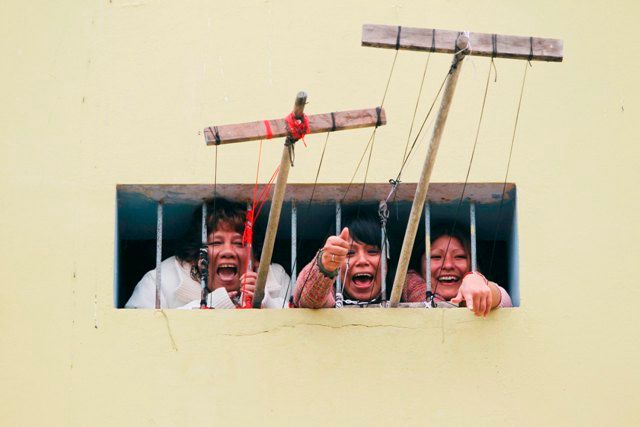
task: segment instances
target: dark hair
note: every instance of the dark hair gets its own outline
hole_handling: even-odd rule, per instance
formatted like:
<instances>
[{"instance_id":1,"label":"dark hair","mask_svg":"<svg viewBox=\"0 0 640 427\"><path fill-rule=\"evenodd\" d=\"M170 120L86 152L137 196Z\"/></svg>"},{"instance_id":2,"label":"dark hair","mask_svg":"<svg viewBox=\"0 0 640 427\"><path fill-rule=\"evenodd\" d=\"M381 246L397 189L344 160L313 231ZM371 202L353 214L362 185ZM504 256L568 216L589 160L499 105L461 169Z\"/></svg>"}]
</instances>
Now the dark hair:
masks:
<instances>
[{"instance_id":1,"label":"dark hair","mask_svg":"<svg viewBox=\"0 0 640 427\"><path fill-rule=\"evenodd\" d=\"M354 219L347 224L350 236L353 240L359 243L374 246L380 249L381 245L381 228L380 223L374 216L362 216Z\"/></svg>"},{"instance_id":2,"label":"dark hair","mask_svg":"<svg viewBox=\"0 0 640 427\"><path fill-rule=\"evenodd\" d=\"M431 228L430 235L430 239L431 243L443 236L449 236L456 239L461 243L469 257L471 256L470 241L465 227L461 224L457 224L454 228L452 223L438 223ZM419 272L423 269L421 263L422 256L425 252L425 242L424 238L416 239L409 267Z\"/></svg>"},{"instance_id":3,"label":"dark hair","mask_svg":"<svg viewBox=\"0 0 640 427\"><path fill-rule=\"evenodd\" d=\"M246 216L246 205L238 202L233 202L223 198L217 198L206 200L207 215L206 219L207 231L207 236L213 232L220 226L230 227L234 231L243 234ZM201 206L194 211L190 226L176 252L176 257L182 261L194 264L198 258L199 251L202 245L201 231L202 227L202 213Z\"/></svg>"}]
</instances>

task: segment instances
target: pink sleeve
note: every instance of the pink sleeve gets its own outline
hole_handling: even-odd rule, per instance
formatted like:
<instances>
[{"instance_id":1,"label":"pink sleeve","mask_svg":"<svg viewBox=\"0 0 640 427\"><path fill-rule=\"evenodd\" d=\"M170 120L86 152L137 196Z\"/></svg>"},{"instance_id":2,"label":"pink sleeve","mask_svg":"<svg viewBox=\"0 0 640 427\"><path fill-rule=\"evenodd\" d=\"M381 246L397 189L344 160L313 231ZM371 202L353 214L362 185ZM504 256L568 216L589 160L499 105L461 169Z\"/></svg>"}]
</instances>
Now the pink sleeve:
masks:
<instances>
[{"instance_id":1,"label":"pink sleeve","mask_svg":"<svg viewBox=\"0 0 640 427\"><path fill-rule=\"evenodd\" d=\"M509 295L505 289L500 286L496 284L498 287L500 291L501 296L501 300L497 307L513 307L511 299Z\"/></svg>"},{"instance_id":2,"label":"pink sleeve","mask_svg":"<svg viewBox=\"0 0 640 427\"><path fill-rule=\"evenodd\" d=\"M305 308L331 308L335 307L335 299L333 293L333 284L336 278L330 278L324 275L318 268L315 257L312 261L304 267L297 279L294 294L294 303L296 307Z\"/></svg>"},{"instance_id":3,"label":"pink sleeve","mask_svg":"<svg viewBox=\"0 0 640 427\"><path fill-rule=\"evenodd\" d=\"M424 279L414 270L408 270L407 273L405 285L402 295L402 302L426 302L426 283Z\"/></svg>"}]
</instances>

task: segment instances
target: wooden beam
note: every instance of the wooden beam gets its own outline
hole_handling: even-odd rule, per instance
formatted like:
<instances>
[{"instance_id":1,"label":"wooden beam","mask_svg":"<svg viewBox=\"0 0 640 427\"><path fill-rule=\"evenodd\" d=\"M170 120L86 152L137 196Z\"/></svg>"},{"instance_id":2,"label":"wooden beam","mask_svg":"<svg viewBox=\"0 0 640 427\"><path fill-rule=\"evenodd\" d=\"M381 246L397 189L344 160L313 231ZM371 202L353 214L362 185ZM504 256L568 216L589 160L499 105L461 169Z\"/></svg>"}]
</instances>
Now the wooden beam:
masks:
<instances>
[{"instance_id":1,"label":"wooden beam","mask_svg":"<svg viewBox=\"0 0 640 427\"><path fill-rule=\"evenodd\" d=\"M479 33L470 32L469 37L469 55L518 59L561 62L563 58L563 41L558 39ZM455 53L455 44L460 31L455 31L434 29L365 24L362 33L362 46L396 49L397 42L399 50L432 51L440 53Z\"/></svg>"},{"instance_id":2,"label":"wooden beam","mask_svg":"<svg viewBox=\"0 0 640 427\"><path fill-rule=\"evenodd\" d=\"M336 112L332 113L318 114L309 116L311 134L333 131L369 127L386 125L386 116L383 108L365 109ZM211 126L204 129L205 140L207 145L216 145L219 138L219 144L234 143L255 140L267 139L267 132L265 120L246 123L217 126ZM273 119L268 121L273 138L287 136L287 131L284 119Z\"/></svg>"},{"instance_id":3,"label":"wooden beam","mask_svg":"<svg viewBox=\"0 0 640 427\"><path fill-rule=\"evenodd\" d=\"M288 183L284 201L308 201L313 190L313 203L333 204L337 200L341 200L346 205L360 202L361 198L365 202L378 202L381 196L387 194L390 187L389 183L367 183L362 195L362 183L353 184L346 198L344 194L349 183L337 183L333 184L319 183L315 186L310 183ZM211 198L214 193L214 184L159 184L155 185L133 184L116 184L119 203L123 203L122 198L140 197L157 202L162 200L166 204L186 204L199 205L204 200ZM473 201L479 204L493 204L500 203L503 186L503 182L483 183L469 183L465 185L461 183L430 183L427 202L435 204L457 203L464 186L464 201ZM238 202L252 201L254 184L234 184L218 183L216 189L217 196ZM394 201L412 201L418 183L404 182L397 189ZM515 183L507 183L504 202L511 202L515 194Z\"/></svg>"}]
</instances>

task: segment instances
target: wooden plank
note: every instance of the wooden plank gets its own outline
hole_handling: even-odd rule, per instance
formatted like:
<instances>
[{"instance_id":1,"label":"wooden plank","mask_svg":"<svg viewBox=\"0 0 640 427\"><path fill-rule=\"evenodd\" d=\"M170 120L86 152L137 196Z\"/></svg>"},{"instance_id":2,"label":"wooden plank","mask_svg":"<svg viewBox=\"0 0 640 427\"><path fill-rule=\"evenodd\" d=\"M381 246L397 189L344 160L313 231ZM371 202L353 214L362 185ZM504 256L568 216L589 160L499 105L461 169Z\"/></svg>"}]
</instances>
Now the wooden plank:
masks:
<instances>
[{"instance_id":1,"label":"wooden plank","mask_svg":"<svg viewBox=\"0 0 640 427\"><path fill-rule=\"evenodd\" d=\"M470 32L469 37L470 51L469 55L518 59L529 59L531 53L531 60L561 62L563 58L563 41L558 39L479 33ZM421 51L432 51L442 53L454 53L456 40L460 32L456 31L423 28L401 27L399 43L399 49ZM362 34L362 46L396 49L399 26L364 24ZM496 51L494 56L493 41L495 35ZM435 30L435 42L432 40Z\"/></svg>"},{"instance_id":2,"label":"wooden plank","mask_svg":"<svg viewBox=\"0 0 640 427\"><path fill-rule=\"evenodd\" d=\"M189 204L198 205L205 199L211 198L214 193L214 184L158 184L154 185L128 184L118 184L116 188L119 197L125 197L140 196L153 201L162 201L166 204ZM348 183L325 184L321 183L317 184L314 190L314 184L296 183L289 183L285 197L285 201L296 200L301 203L308 201L314 191L314 203L333 203L337 200L342 200L346 204L360 202L362 190L361 184L353 184L346 198L344 194ZM466 183L464 201L473 201L479 204L499 204L504 183ZM430 183L427 199L429 203L437 204L458 203L464 183ZM254 184L234 184L218 183L216 189L218 196L239 202L246 202L252 200ZM378 201L389 193L390 183L367 183L362 199L366 202ZM404 181L398 188L394 200L399 201L412 201L418 184ZM507 183L504 202L510 202L515 196L515 183Z\"/></svg>"},{"instance_id":3,"label":"wooden plank","mask_svg":"<svg viewBox=\"0 0 640 427\"><path fill-rule=\"evenodd\" d=\"M380 109L379 118L377 108L334 112L335 130L333 126L332 113L310 115L310 134L341 130L369 127L386 124L386 117L384 109ZM234 143L255 140L267 139L267 130L264 120L252 122L208 127L204 129L205 140L207 145L216 145L216 130L221 144ZM284 118L268 120L273 138L282 137L287 135L286 127Z\"/></svg>"}]
</instances>

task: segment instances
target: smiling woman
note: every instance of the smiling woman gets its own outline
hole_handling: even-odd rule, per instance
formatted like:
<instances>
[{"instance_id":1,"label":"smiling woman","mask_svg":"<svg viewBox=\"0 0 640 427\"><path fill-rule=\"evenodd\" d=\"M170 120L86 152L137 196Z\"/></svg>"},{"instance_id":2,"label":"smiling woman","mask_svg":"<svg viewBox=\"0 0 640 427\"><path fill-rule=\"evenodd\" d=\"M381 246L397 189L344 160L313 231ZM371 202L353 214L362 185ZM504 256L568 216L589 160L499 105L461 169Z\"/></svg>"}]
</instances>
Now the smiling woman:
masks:
<instances>
[{"instance_id":1,"label":"smiling woman","mask_svg":"<svg viewBox=\"0 0 640 427\"><path fill-rule=\"evenodd\" d=\"M201 241L195 238L184 238L175 255L162 262L162 286L160 294L160 307L190 309L205 306L212 308L234 308L238 305L241 292L251 299L255 287L257 275L255 269L258 265L255 255L243 240L246 215L243 204L220 199L208 201L206 223L207 231L206 256ZM271 264L267 279L265 297L262 303L263 308L282 308L284 304L284 296L290 278L279 264ZM146 273L135 288L132 295L126 304L125 308L155 308L156 278L156 269ZM191 229L199 227L200 222L196 211L192 224ZM188 233L189 236L197 236L197 233ZM204 290L201 284L203 280L206 285Z\"/></svg>"},{"instance_id":2,"label":"smiling woman","mask_svg":"<svg viewBox=\"0 0 640 427\"><path fill-rule=\"evenodd\" d=\"M464 301L465 305L478 316L486 316L494 307L512 307L511 298L505 289L493 282L488 281L482 273L472 270L471 255L471 249L469 239L454 224L435 227L431 234L430 263L427 271L426 250L423 242L418 246L417 252L421 254L420 259L419 274L414 270L408 270L407 282L410 286L405 287L402 299L407 302L421 302L426 301L427 290L426 285L427 273L430 276L435 301L448 301L457 305Z\"/></svg>"}]
</instances>

